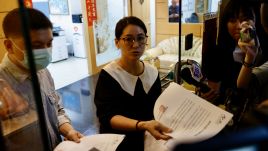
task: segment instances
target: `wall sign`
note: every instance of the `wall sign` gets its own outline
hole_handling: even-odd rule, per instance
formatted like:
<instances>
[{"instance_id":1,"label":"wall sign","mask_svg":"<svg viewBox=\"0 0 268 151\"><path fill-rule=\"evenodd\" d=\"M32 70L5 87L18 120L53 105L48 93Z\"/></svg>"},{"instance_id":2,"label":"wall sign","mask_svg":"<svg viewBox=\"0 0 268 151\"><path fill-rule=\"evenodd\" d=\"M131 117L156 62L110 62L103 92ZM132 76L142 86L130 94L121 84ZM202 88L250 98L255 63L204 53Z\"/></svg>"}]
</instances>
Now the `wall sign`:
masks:
<instances>
[{"instance_id":1,"label":"wall sign","mask_svg":"<svg viewBox=\"0 0 268 151\"><path fill-rule=\"evenodd\" d=\"M96 4L96 0L86 0L86 7L87 17L88 25L89 27L93 25L93 21L97 19L97 15Z\"/></svg>"}]
</instances>

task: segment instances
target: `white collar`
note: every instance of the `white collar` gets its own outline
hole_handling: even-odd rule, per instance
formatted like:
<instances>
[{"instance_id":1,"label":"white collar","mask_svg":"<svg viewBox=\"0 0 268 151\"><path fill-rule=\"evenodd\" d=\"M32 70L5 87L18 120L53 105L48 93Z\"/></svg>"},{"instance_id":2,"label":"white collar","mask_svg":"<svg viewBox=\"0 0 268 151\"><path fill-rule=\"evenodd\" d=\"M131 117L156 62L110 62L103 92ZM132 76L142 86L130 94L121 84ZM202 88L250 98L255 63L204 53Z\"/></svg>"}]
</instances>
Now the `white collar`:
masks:
<instances>
[{"instance_id":1,"label":"white collar","mask_svg":"<svg viewBox=\"0 0 268 151\"><path fill-rule=\"evenodd\" d=\"M114 61L112 62L103 68L106 72L107 72L119 83L123 90L127 92L131 95L134 96L134 93L136 85L138 78L142 81L142 84L145 92L148 94L149 91L156 80L158 76L158 72L156 68L153 66L147 63L144 63L144 71L141 75L137 76L135 76L129 73L119 66L116 61Z\"/></svg>"}]
</instances>

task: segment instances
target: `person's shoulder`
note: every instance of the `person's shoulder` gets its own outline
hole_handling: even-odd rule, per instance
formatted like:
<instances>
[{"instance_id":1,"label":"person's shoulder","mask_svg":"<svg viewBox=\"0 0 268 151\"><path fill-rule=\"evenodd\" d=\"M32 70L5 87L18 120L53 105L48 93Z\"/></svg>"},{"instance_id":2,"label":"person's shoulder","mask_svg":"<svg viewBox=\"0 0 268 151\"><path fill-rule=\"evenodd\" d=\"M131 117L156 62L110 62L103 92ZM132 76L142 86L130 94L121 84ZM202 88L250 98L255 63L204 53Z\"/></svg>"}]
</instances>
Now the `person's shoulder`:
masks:
<instances>
[{"instance_id":1,"label":"person's shoulder","mask_svg":"<svg viewBox=\"0 0 268 151\"><path fill-rule=\"evenodd\" d=\"M52 76L50 72L47 68L43 68L45 69L42 69L38 71L37 70L37 75L41 78L46 78L50 80L50 81L54 81L53 80Z\"/></svg>"},{"instance_id":2,"label":"person's shoulder","mask_svg":"<svg viewBox=\"0 0 268 151\"><path fill-rule=\"evenodd\" d=\"M113 61L111 62L104 67L105 68L101 69L99 76L100 77L104 78L108 78L108 80L110 76L110 78L114 76L112 75L116 75L121 71L119 71L120 69L115 61Z\"/></svg>"},{"instance_id":3,"label":"person's shoulder","mask_svg":"<svg viewBox=\"0 0 268 151\"><path fill-rule=\"evenodd\" d=\"M116 62L117 61L113 61L108 64L104 66L103 70L105 70L116 69L118 66Z\"/></svg>"},{"instance_id":4,"label":"person's shoulder","mask_svg":"<svg viewBox=\"0 0 268 151\"><path fill-rule=\"evenodd\" d=\"M105 66L102 70L104 70L103 73L104 71L110 74L115 72L119 72L120 68L121 69L118 65L116 61L113 61L111 62Z\"/></svg>"},{"instance_id":5,"label":"person's shoulder","mask_svg":"<svg viewBox=\"0 0 268 151\"><path fill-rule=\"evenodd\" d=\"M38 73L43 74L50 74L50 71L46 68L39 70Z\"/></svg>"},{"instance_id":6,"label":"person's shoulder","mask_svg":"<svg viewBox=\"0 0 268 151\"><path fill-rule=\"evenodd\" d=\"M147 75L154 76L158 76L158 71L156 67L146 62L144 62L144 67L145 65L144 72L147 73L149 74Z\"/></svg>"}]
</instances>

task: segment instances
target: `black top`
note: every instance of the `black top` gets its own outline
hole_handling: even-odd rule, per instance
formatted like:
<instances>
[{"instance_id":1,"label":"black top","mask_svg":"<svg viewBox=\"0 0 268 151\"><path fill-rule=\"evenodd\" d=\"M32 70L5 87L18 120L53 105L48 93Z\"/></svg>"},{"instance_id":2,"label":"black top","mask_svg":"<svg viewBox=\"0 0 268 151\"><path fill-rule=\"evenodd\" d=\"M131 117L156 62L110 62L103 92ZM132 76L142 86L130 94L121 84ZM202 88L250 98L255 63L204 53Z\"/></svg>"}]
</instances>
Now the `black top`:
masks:
<instances>
[{"instance_id":1,"label":"black top","mask_svg":"<svg viewBox=\"0 0 268 151\"><path fill-rule=\"evenodd\" d=\"M234 61L233 54L233 52L235 48L227 49L217 46L215 49L206 54L207 55L205 60L202 60L206 62L206 69L204 69L207 79L216 82L221 82L220 92L221 98L218 103L223 103L225 94L227 89L231 89L233 90L237 88L236 84L237 80L242 64L242 63Z\"/></svg>"},{"instance_id":2,"label":"black top","mask_svg":"<svg viewBox=\"0 0 268 151\"><path fill-rule=\"evenodd\" d=\"M118 82L118 79L116 79L105 70L102 70L100 73L96 88L95 96L94 100L97 108L97 115L99 119L100 123L100 133L110 133L125 134L126 136L122 143L121 143L117 149L117 151L140 151L144 150L144 131L131 131L133 132L126 131L122 131L111 128L110 121L112 117L116 115L121 115L133 119L140 120L144 120L144 121L153 119L153 110L154 104L156 100L161 93L161 85L159 75L156 79L147 93L145 91L142 81L139 76L135 83L135 89L133 95L129 93L122 88L122 83ZM131 84L131 81L125 81L125 83Z\"/></svg>"}]
</instances>

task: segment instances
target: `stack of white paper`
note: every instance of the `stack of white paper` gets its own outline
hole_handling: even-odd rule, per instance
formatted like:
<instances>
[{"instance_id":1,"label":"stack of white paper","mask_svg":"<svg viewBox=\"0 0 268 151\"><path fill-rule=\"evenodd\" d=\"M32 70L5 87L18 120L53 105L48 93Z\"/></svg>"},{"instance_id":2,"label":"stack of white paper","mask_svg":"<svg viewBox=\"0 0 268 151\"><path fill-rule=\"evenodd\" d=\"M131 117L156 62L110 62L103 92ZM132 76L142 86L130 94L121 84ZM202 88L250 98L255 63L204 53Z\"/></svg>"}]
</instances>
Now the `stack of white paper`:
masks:
<instances>
[{"instance_id":1,"label":"stack of white paper","mask_svg":"<svg viewBox=\"0 0 268 151\"><path fill-rule=\"evenodd\" d=\"M147 132L145 138L145 150L150 151L160 151L167 150L175 143L191 143L204 140L212 137L221 131L233 116L231 113L227 112L205 100L201 98L189 91L185 89L181 86L175 83L171 83L160 96L157 100L154 109L154 116L156 120L169 127L173 129L173 133L167 134L174 138L166 142L164 141L157 141Z\"/></svg>"},{"instance_id":2,"label":"stack of white paper","mask_svg":"<svg viewBox=\"0 0 268 151\"><path fill-rule=\"evenodd\" d=\"M80 143L76 143L71 141L64 141L59 144L54 150L55 151L115 151L118 146L122 141L124 139L125 135L111 134L98 134L94 135L82 137L80 140L82 141Z\"/></svg>"}]
</instances>

